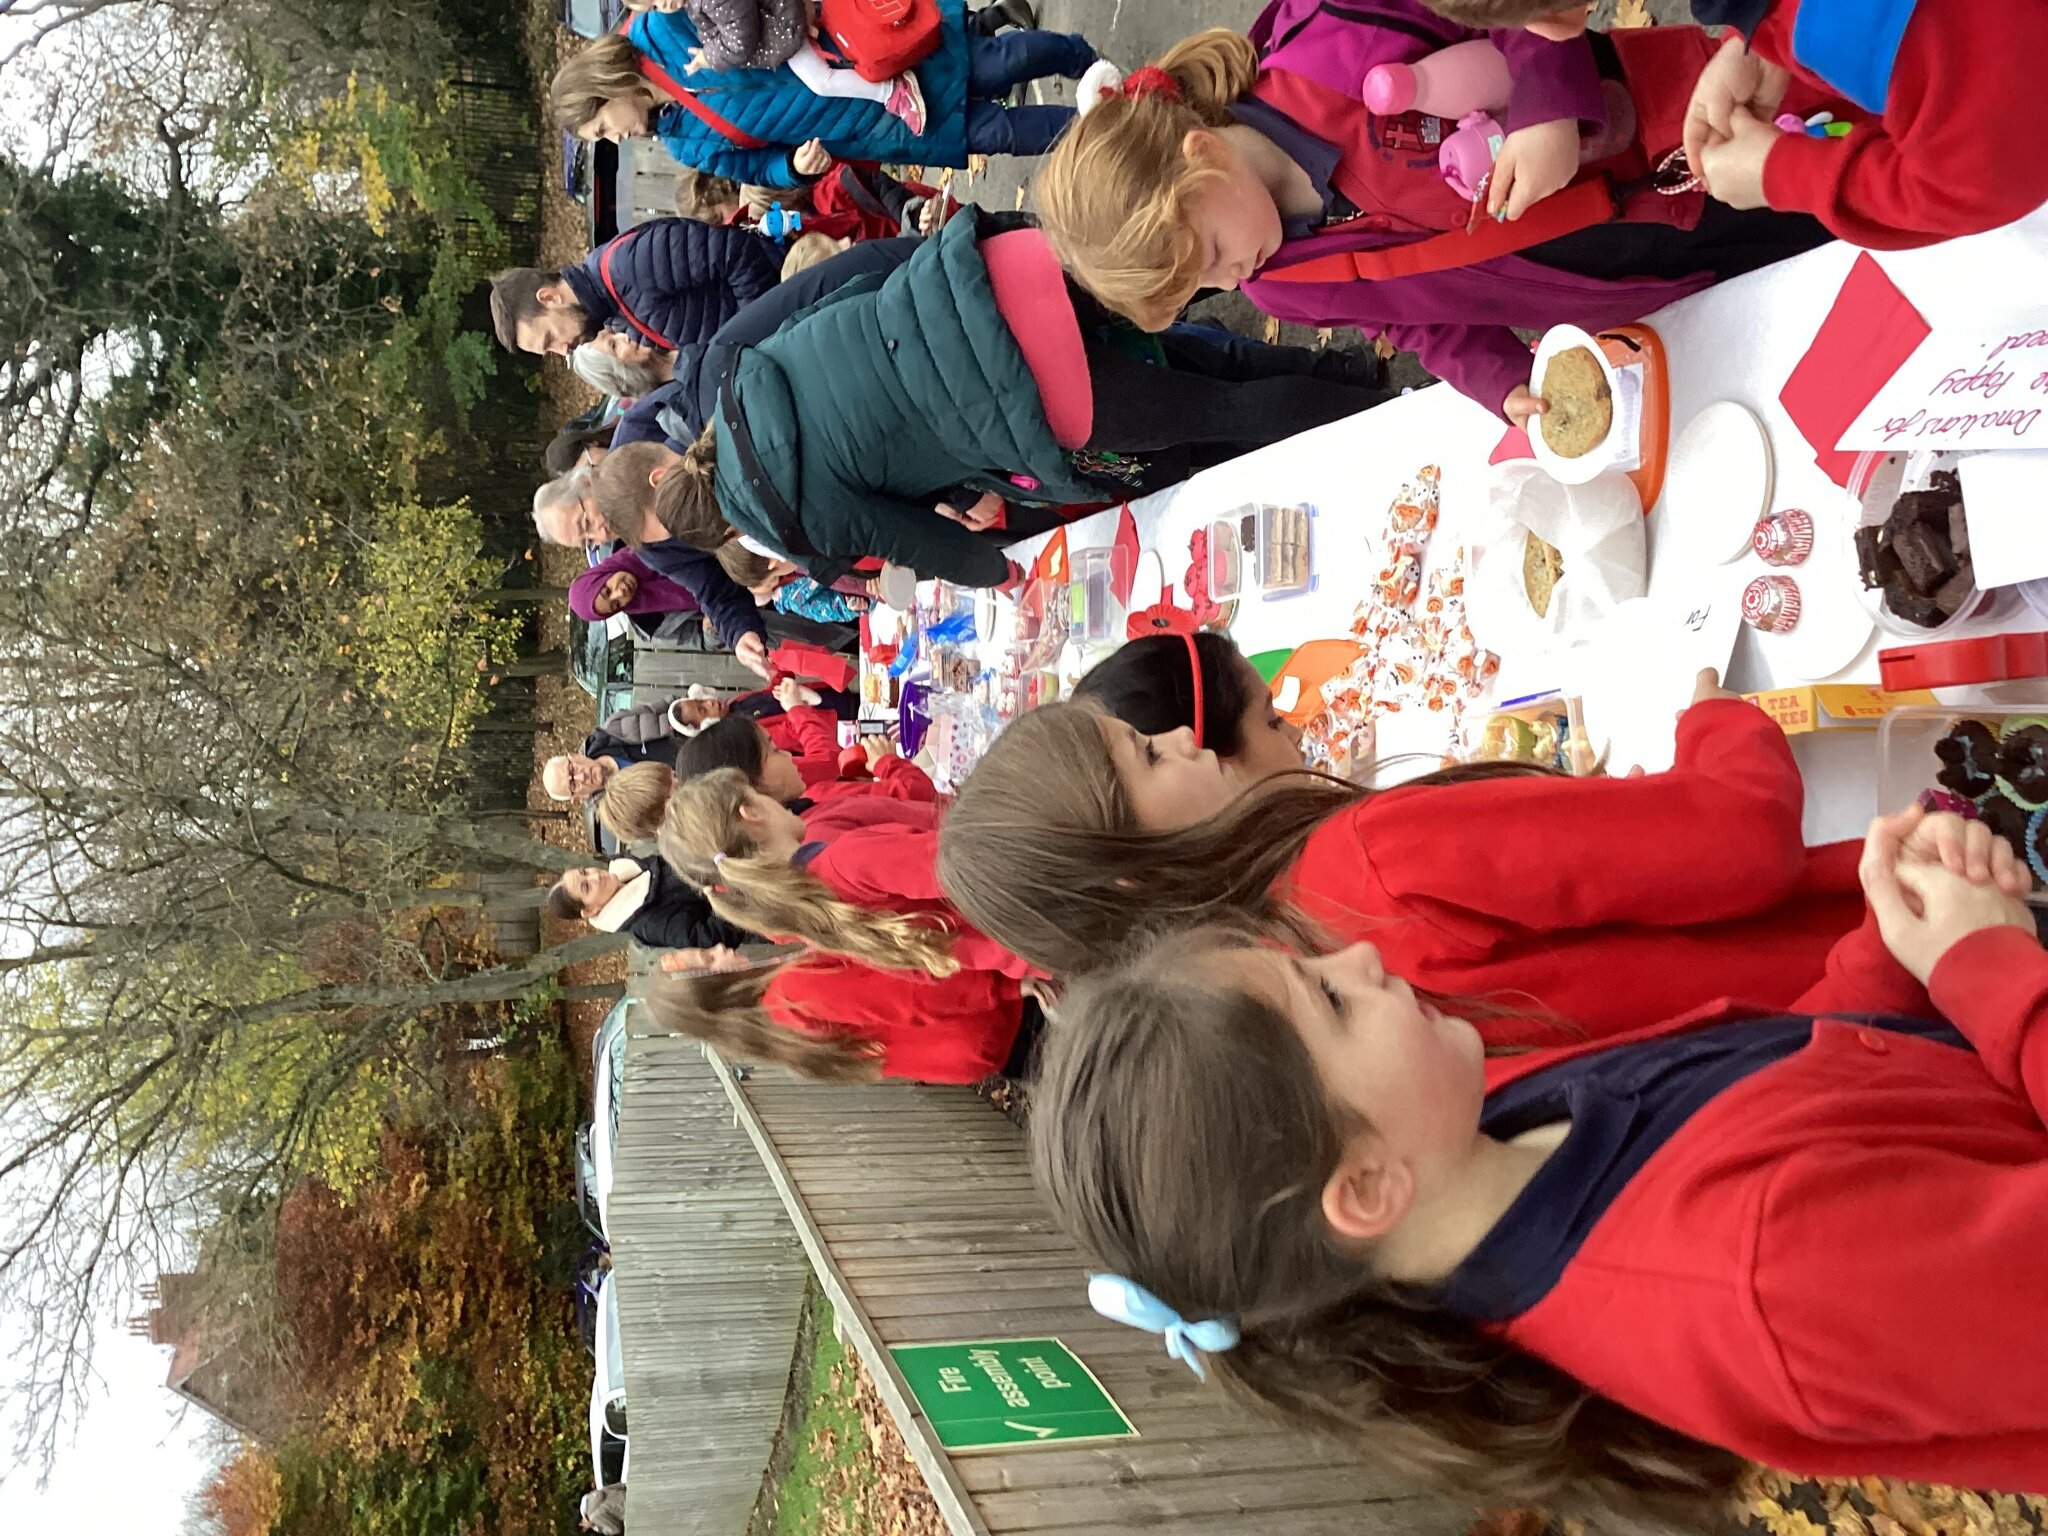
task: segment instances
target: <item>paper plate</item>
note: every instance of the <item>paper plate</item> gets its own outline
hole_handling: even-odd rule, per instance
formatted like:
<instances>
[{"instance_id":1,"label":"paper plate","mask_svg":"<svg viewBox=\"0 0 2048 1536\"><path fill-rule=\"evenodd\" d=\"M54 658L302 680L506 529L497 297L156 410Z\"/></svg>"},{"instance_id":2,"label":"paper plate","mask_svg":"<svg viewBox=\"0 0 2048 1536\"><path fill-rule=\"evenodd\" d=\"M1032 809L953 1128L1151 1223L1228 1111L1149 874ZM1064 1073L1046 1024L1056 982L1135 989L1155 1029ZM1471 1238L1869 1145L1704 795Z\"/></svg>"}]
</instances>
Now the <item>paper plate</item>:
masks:
<instances>
[{"instance_id":1,"label":"paper plate","mask_svg":"<svg viewBox=\"0 0 2048 1536\"><path fill-rule=\"evenodd\" d=\"M1551 359L1559 353L1581 346L1598 359L1615 406L1615 426L1604 441L1586 454L1575 458L1561 457L1550 448L1540 427L1540 418L1532 418L1527 434L1534 459L1555 479L1570 486L1586 483L1609 469L1632 467L1624 461L1633 457L1624 432L1624 404L1616 371L1595 337L1577 327L1563 325L1552 327L1541 339L1534 356L1530 388L1540 394L1540 385Z\"/></svg>"},{"instance_id":2,"label":"paper plate","mask_svg":"<svg viewBox=\"0 0 2048 1536\"><path fill-rule=\"evenodd\" d=\"M1701 561L1729 563L1748 553L1755 522L1770 509L1774 482L1773 461L1768 434L1759 417L1738 402L1724 401L1708 406L1687 424L1672 446L1662 498L1662 536Z\"/></svg>"},{"instance_id":3,"label":"paper plate","mask_svg":"<svg viewBox=\"0 0 2048 1536\"><path fill-rule=\"evenodd\" d=\"M1791 576L1799 585L1802 605L1799 623L1789 633L1779 634L1751 630L1774 675L1810 682L1826 680L1853 663L1871 638L1875 623L1859 598L1860 580L1851 543L1840 525L1847 513L1831 505L1825 513L1817 512L1814 549L1808 560L1794 567L1773 568L1752 554L1735 571L1744 586L1756 576L1775 572Z\"/></svg>"},{"instance_id":4,"label":"paper plate","mask_svg":"<svg viewBox=\"0 0 2048 1536\"><path fill-rule=\"evenodd\" d=\"M876 579L877 590L883 602L898 610L908 611L916 605L917 574L913 570L885 562Z\"/></svg>"}]
</instances>

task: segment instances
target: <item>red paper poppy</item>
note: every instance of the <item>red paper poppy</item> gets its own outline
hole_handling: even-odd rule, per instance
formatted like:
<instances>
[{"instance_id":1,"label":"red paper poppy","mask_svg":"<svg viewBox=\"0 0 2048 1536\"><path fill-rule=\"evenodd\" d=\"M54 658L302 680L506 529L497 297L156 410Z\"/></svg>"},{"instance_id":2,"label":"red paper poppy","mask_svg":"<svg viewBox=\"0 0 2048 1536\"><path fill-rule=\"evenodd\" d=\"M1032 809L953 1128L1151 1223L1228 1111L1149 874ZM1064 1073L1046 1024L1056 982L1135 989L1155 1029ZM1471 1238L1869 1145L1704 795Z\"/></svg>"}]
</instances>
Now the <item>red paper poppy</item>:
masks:
<instances>
[{"instance_id":1,"label":"red paper poppy","mask_svg":"<svg viewBox=\"0 0 2048 1536\"><path fill-rule=\"evenodd\" d=\"M1127 619L1127 639L1134 640L1154 635L1170 634L1192 636L1200 629L1198 615L1191 610L1178 607L1168 599L1149 607L1131 612Z\"/></svg>"}]
</instances>

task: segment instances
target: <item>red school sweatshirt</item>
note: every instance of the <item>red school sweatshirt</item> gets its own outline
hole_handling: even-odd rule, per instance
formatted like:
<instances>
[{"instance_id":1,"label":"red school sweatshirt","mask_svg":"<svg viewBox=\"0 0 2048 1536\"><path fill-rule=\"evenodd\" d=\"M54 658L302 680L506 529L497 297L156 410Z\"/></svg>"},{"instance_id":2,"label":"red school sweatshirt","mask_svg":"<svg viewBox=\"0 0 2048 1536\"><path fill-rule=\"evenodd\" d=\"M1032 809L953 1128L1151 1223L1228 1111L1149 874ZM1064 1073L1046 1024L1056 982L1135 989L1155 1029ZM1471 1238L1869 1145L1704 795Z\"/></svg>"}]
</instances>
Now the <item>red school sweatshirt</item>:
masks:
<instances>
[{"instance_id":1,"label":"red school sweatshirt","mask_svg":"<svg viewBox=\"0 0 2048 1536\"><path fill-rule=\"evenodd\" d=\"M1855 872L1860 845L1846 843L1809 851L1801 843L1803 785L1783 732L1747 701L1718 699L1695 704L1679 719L1674 769L1640 778L1586 779L1536 776L1387 790L1353 802L1315 830L1280 886L1282 896L1340 943L1371 941L1393 972L1439 997L1547 1009L1563 1026L1513 1019L1481 1022L1489 1046L1549 1044L1637 1029L1727 995L1778 1007L1818 979L1831 946L1861 921L1863 903Z\"/></svg>"},{"instance_id":2,"label":"red school sweatshirt","mask_svg":"<svg viewBox=\"0 0 2048 1536\"><path fill-rule=\"evenodd\" d=\"M1924 993L1884 951L1871 922L1842 941L1819 985L1794 1002L1794 1013L1819 1015L1808 1044L1713 1096L1630 1176L1542 1298L1498 1331L1606 1397L1689 1435L1806 1476L1874 1475L2020 1492L2048 1490L2048 1371L2039 1365L2048 1299L2048 960L2031 934L2007 927L1980 931L1954 945L1931 974L1932 1002L1972 1049L1876 1027L1868 1016L1909 1012ZM1497 1059L1488 1065L1489 1091L1568 1057L1733 1024L1724 1005L1649 1029L1626 1041Z\"/></svg>"},{"instance_id":3,"label":"red school sweatshirt","mask_svg":"<svg viewBox=\"0 0 2048 1536\"><path fill-rule=\"evenodd\" d=\"M954 935L953 953L963 969L990 971L1019 981L1044 974L968 924L949 904L936 875L939 807L905 805L899 809L930 812L929 826L916 826L903 819L846 828L837 818L806 812L807 851L804 866L844 901L873 910L937 915Z\"/></svg>"},{"instance_id":4,"label":"red school sweatshirt","mask_svg":"<svg viewBox=\"0 0 2048 1536\"><path fill-rule=\"evenodd\" d=\"M965 968L943 979L912 971L884 970L841 956L816 954L784 967L769 981L763 1003L775 1022L802 1033L851 1036L880 1046L883 1077L935 1083L972 1084L1002 1070L1022 1021L1022 993L1016 980L992 971Z\"/></svg>"},{"instance_id":5,"label":"red school sweatshirt","mask_svg":"<svg viewBox=\"0 0 2048 1536\"><path fill-rule=\"evenodd\" d=\"M1978 0L1967 9L1920 0L1899 42L1881 119L1859 123L1844 139L1783 135L1764 160L1764 196L1774 210L1811 212L1843 241L1874 249L1907 249L2008 224L2048 201L2048 95L2039 79L2048 54L2048 9L2035 0ZM1777 0L1749 37L1752 51L1824 92L1835 87L1798 63L1793 45L1800 0Z\"/></svg>"},{"instance_id":6,"label":"red school sweatshirt","mask_svg":"<svg viewBox=\"0 0 2048 1536\"><path fill-rule=\"evenodd\" d=\"M806 795L816 802L843 794L877 794L907 801L935 801L937 791L923 769L894 753L881 759L870 774L863 762L857 771L845 765L837 737L838 718L830 711L814 706L802 706L783 715L759 721L775 746L791 753L806 786Z\"/></svg>"}]
</instances>

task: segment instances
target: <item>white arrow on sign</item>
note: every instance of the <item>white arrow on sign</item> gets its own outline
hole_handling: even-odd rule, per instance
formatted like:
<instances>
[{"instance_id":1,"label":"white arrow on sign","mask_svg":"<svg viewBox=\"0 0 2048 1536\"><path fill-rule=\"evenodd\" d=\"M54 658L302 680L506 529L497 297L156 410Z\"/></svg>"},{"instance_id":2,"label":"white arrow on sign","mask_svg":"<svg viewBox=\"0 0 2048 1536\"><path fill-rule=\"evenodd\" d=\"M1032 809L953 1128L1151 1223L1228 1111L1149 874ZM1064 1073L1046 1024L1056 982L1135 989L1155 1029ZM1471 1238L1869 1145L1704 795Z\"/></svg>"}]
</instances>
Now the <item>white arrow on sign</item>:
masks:
<instances>
[{"instance_id":1,"label":"white arrow on sign","mask_svg":"<svg viewBox=\"0 0 2048 1536\"><path fill-rule=\"evenodd\" d=\"M1028 1433L1041 1440L1054 1435L1058 1432L1056 1427L1039 1427L1012 1421L1007 1420L1003 1421L1006 1426L1018 1431Z\"/></svg>"}]
</instances>

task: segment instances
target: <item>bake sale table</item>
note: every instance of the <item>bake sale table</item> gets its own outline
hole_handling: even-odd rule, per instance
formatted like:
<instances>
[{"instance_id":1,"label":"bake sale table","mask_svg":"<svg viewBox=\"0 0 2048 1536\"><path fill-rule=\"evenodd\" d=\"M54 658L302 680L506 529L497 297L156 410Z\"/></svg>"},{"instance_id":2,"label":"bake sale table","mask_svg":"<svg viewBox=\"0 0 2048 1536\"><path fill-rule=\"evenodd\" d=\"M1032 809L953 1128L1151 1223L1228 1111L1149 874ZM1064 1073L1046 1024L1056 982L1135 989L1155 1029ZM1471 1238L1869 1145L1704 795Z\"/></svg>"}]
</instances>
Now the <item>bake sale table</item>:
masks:
<instances>
[{"instance_id":1,"label":"bake sale table","mask_svg":"<svg viewBox=\"0 0 2048 1536\"><path fill-rule=\"evenodd\" d=\"M1879 645L1904 643L1875 630L1858 602L1848 539L1858 506L1825 472L1778 398L1861 253L1837 243L1673 305L1645 321L1664 342L1673 438L1710 406L1732 401L1754 413L1770 443L1772 509L1806 509L1817 523L1811 582L1847 582L1845 590L1816 592L1800 644L1782 644L1733 618L1744 586L1762 569L1753 556L1721 564L1690 519L1716 516L1720 474L1737 483L1742 466L1710 458L1671 476L1647 520L1647 593L1568 649L1502 655L1500 672L1467 707L1482 714L1498 700L1556 689L1583 696L1592 741L1608 750L1610 771L1668 766L1673 715L1689 698L1698 667L1723 665L1728 686L1744 693L1825 681L1877 684ZM1440 472L1440 518L1426 551L1426 569L1445 566L1488 520L1503 424L1479 406L1440 384L1210 470L1173 489L1129 504L1141 545L1159 564L1140 578L1132 607L1152 601L1151 579L1184 605L1191 536L1214 521L1258 504L1313 507L1311 589L1263 599L1248 576L1228 632L1247 656L1348 634L1389 553L1381 541L1390 506L1428 465ZM1932 327L2027 306L2048 291L2048 209L2004 230L1913 252L1876 254L1885 273ZM1857 835L1876 809L1875 737L1866 730L1796 736L1794 745L1808 780L1808 841ZM1381 763L1415 752L1431 762L1444 750L1443 721L1407 709L1376 721ZM1078 521L1065 530L1069 562L1116 539L1120 508ZM1942 700L2048 701L2048 681L1948 694ZM2016 601L1997 620L1960 626L1957 635L2048 625ZM1028 567L1046 540L1034 538L1012 551Z\"/></svg>"}]
</instances>

